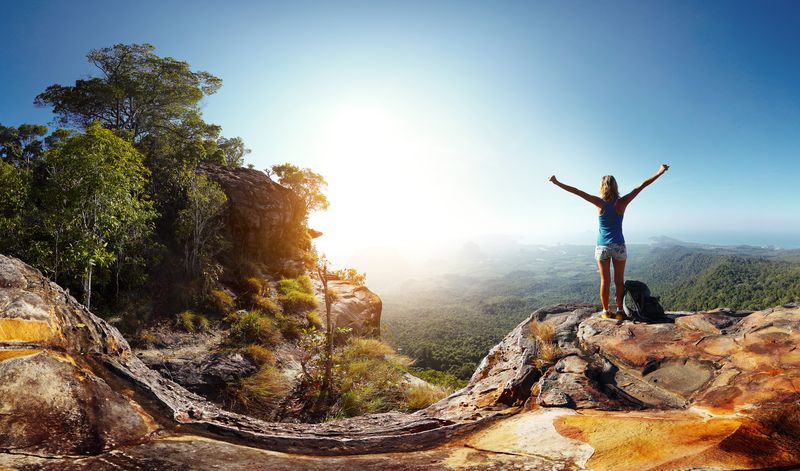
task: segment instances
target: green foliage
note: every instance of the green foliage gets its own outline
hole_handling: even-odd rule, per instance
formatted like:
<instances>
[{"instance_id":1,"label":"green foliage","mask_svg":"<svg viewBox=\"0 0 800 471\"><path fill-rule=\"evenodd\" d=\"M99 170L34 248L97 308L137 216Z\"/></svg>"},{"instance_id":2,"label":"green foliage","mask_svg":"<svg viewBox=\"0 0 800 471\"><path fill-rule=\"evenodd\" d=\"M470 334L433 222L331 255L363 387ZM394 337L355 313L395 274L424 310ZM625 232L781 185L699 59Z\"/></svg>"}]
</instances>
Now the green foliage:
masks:
<instances>
[{"instance_id":1,"label":"green foliage","mask_svg":"<svg viewBox=\"0 0 800 471\"><path fill-rule=\"evenodd\" d=\"M364 286L366 278L366 274L360 273L354 268L347 268L334 271L332 274L337 279L348 282L356 286Z\"/></svg>"},{"instance_id":2,"label":"green foliage","mask_svg":"<svg viewBox=\"0 0 800 471\"><path fill-rule=\"evenodd\" d=\"M317 311L311 311L306 314L306 319L310 327L312 327L318 330L323 329L323 323Z\"/></svg>"},{"instance_id":3,"label":"green foliage","mask_svg":"<svg viewBox=\"0 0 800 471\"><path fill-rule=\"evenodd\" d=\"M395 409L403 402L405 386L403 382L403 376L411 361L409 358L399 355L388 345L376 339L351 337L346 344L335 353L334 358L333 388L335 400L330 414L335 417L349 417L378 412L383 412Z\"/></svg>"},{"instance_id":4,"label":"green foliage","mask_svg":"<svg viewBox=\"0 0 800 471\"><path fill-rule=\"evenodd\" d=\"M180 123L199 116L201 99L219 90L221 83L220 79L206 72L194 72L186 62L167 57L159 57L154 52L154 46L147 44L117 44L111 47L90 50L87 59L101 72L101 76L77 80L72 86L52 85L36 97L35 103L39 106L50 106L62 124L87 127L96 120L100 121L103 127L128 135L136 142L146 136L159 134L176 127Z\"/></svg>"},{"instance_id":5,"label":"green foliage","mask_svg":"<svg viewBox=\"0 0 800 471\"><path fill-rule=\"evenodd\" d=\"M322 192L323 187L327 187L327 183L321 175L314 172L307 168L302 169L289 163L278 165L273 165L268 172L278 177L279 183L294 191L304 202L306 213L319 210L326 210L329 205L327 198Z\"/></svg>"},{"instance_id":6,"label":"green foliage","mask_svg":"<svg viewBox=\"0 0 800 471\"><path fill-rule=\"evenodd\" d=\"M296 314L306 312L317 308L317 300L314 291L313 285L308 275L303 275L299 277L290 279L281 279L279 282L279 294L278 298L283 306L283 310L290 314Z\"/></svg>"},{"instance_id":7,"label":"green foliage","mask_svg":"<svg viewBox=\"0 0 800 471\"><path fill-rule=\"evenodd\" d=\"M39 262L57 277L61 271L83 277L84 303L90 305L93 272L95 267L107 268L130 246L147 236L152 230L152 221L156 215L144 191L149 173L143 164L143 156L133 146L97 124L90 124L85 133L68 138L62 145L45 153L45 163L51 175L39 196L43 200L42 225L55 235L47 254L54 254L52 264L45 260Z\"/></svg>"},{"instance_id":8,"label":"green foliage","mask_svg":"<svg viewBox=\"0 0 800 471\"><path fill-rule=\"evenodd\" d=\"M446 390L455 391L461 389L467 385L468 381L459 378L452 374L427 368L411 368L411 373L415 376L431 384L439 386Z\"/></svg>"},{"instance_id":9,"label":"green foliage","mask_svg":"<svg viewBox=\"0 0 800 471\"><path fill-rule=\"evenodd\" d=\"M190 172L184 172L183 181L187 196L187 206L178 212L177 227L177 235L184 245L184 265L187 274L193 277L198 277L202 279L206 287L212 286L216 281L219 274L219 267L215 266L214 258L224 247L224 242L220 233L223 222L221 217L227 197L218 185L203 175Z\"/></svg>"},{"instance_id":10,"label":"green foliage","mask_svg":"<svg viewBox=\"0 0 800 471\"><path fill-rule=\"evenodd\" d=\"M233 321L230 330L229 337L232 342L242 345L249 344L258 344L264 346L272 346L281 341L281 335L279 327L274 319L258 311L245 311L245 312L232 317Z\"/></svg>"}]
</instances>

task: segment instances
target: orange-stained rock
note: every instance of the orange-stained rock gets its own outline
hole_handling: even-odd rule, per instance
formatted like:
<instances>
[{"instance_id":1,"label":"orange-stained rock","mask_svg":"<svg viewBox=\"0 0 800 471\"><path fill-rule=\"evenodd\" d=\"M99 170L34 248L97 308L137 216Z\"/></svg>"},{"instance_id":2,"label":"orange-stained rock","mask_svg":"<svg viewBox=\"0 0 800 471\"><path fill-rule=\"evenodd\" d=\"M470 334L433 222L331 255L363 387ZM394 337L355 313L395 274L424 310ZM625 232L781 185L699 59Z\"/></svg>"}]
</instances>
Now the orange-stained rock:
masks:
<instances>
[{"instance_id":1,"label":"orange-stained rock","mask_svg":"<svg viewBox=\"0 0 800 471\"><path fill-rule=\"evenodd\" d=\"M0 256L0 468L69 470L142 469L323 470L390 469L399 470L480 469L789 469L800 464L800 307L790 305L742 316L723 312L698 313L679 318L675 324L649 325L594 318L595 306L561 305L537 310L488 353L465 389L415 414L386 413L318 424L271 423L225 411L147 368L131 351L120 334L30 267L15 259Z\"/></svg>"}]
</instances>

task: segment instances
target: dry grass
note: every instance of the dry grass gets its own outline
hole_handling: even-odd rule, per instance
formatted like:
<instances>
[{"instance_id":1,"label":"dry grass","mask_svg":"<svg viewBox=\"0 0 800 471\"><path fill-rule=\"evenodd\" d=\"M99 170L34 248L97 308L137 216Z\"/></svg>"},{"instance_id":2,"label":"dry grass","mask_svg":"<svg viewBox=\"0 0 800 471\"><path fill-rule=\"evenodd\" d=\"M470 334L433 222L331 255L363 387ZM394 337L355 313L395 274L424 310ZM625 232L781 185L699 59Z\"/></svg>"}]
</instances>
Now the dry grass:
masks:
<instances>
[{"instance_id":1,"label":"dry grass","mask_svg":"<svg viewBox=\"0 0 800 471\"><path fill-rule=\"evenodd\" d=\"M440 387L429 385L414 385L412 386L408 386L405 392L405 408L410 411L415 411L425 408L449 395L449 392Z\"/></svg>"},{"instance_id":2,"label":"dry grass","mask_svg":"<svg viewBox=\"0 0 800 471\"><path fill-rule=\"evenodd\" d=\"M190 310L187 310L180 313L176 316L176 324L188 332L194 332L198 330L205 331L209 329L209 322L207 318Z\"/></svg>"},{"instance_id":3,"label":"dry grass","mask_svg":"<svg viewBox=\"0 0 800 471\"><path fill-rule=\"evenodd\" d=\"M209 292L206 300L207 302L209 312L222 317L233 311L235 306L233 298L230 294L222 290L214 289Z\"/></svg>"},{"instance_id":4,"label":"dry grass","mask_svg":"<svg viewBox=\"0 0 800 471\"><path fill-rule=\"evenodd\" d=\"M268 365L274 365L276 360L272 351L264 346L256 344L252 344L240 349L241 353L253 361L259 366Z\"/></svg>"},{"instance_id":5,"label":"dry grass","mask_svg":"<svg viewBox=\"0 0 800 471\"><path fill-rule=\"evenodd\" d=\"M275 320L258 311L248 311L236 317L230 317L233 321L230 331L230 338L233 342L241 344L259 344L269 346L276 344L281 340L281 335L279 327L276 324Z\"/></svg>"},{"instance_id":6,"label":"dry grass","mask_svg":"<svg viewBox=\"0 0 800 471\"><path fill-rule=\"evenodd\" d=\"M264 365L257 373L241 380L234 390L234 397L237 403L251 414L259 416L271 413L289 393L291 389L290 381L275 367L271 365Z\"/></svg>"},{"instance_id":7,"label":"dry grass","mask_svg":"<svg viewBox=\"0 0 800 471\"><path fill-rule=\"evenodd\" d=\"M555 333L556 335L555 327L552 323L547 321L543 322L532 321L530 325L531 334L536 338L538 349L537 366L541 368L551 364L557 359L561 352L556 342Z\"/></svg>"}]
</instances>

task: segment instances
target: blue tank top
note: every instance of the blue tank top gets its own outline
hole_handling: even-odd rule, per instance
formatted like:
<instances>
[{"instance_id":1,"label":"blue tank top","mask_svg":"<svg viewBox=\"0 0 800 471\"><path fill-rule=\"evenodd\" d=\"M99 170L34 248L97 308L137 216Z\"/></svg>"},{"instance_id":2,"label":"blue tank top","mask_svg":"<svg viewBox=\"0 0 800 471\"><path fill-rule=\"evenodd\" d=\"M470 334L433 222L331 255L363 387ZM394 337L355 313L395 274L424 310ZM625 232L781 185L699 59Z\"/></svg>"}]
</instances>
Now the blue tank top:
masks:
<instances>
[{"instance_id":1,"label":"blue tank top","mask_svg":"<svg viewBox=\"0 0 800 471\"><path fill-rule=\"evenodd\" d=\"M599 233L596 245L624 244L625 242L622 230L622 225L623 215L616 212L615 205L616 201L613 203L603 200L603 205L602 210L599 216Z\"/></svg>"}]
</instances>

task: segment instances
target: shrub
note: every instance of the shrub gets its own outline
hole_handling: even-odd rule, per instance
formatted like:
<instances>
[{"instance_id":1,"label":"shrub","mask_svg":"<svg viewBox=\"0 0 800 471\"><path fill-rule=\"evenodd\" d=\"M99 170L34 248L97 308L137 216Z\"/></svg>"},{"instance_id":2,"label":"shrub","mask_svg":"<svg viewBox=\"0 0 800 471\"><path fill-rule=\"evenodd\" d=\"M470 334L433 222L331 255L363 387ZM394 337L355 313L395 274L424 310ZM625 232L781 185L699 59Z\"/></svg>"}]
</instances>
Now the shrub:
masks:
<instances>
[{"instance_id":1,"label":"shrub","mask_svg":"<svg viewBox=\"0 0 800 471\"><path fill-rule=\"evenodd\" d=\"M241 353L259 366L268 365L275 365L275 358L272 351L261 345L255 344L251 344L241 349Z\"/></svg>"},{"instance_id":2,"label":"shrub","mask_svg":"<svg viewBox=\"0 0 800 471\"><path fill-rule=\"evenodd\" d=\"M206 302L209 312L210 312L220 317L224 317L229 313L233 311L235 306L233 298L230 294L222 290L216 289L209 291L208 295L206 298Z\"/></svg>"},{"instance_id":3,"label":"shrub","mask_svg":"<svg viewBox=\"0 0 800 471\"><path fill-rule=\"evenodd\" d=\"M247 311L237 315L231 327L229 336L233 342L241 344L249 344L256 343L269 346L273 345L279 342L281 338L280 332L274 320L257 311Z\"/></svg>"}]
</instances>

